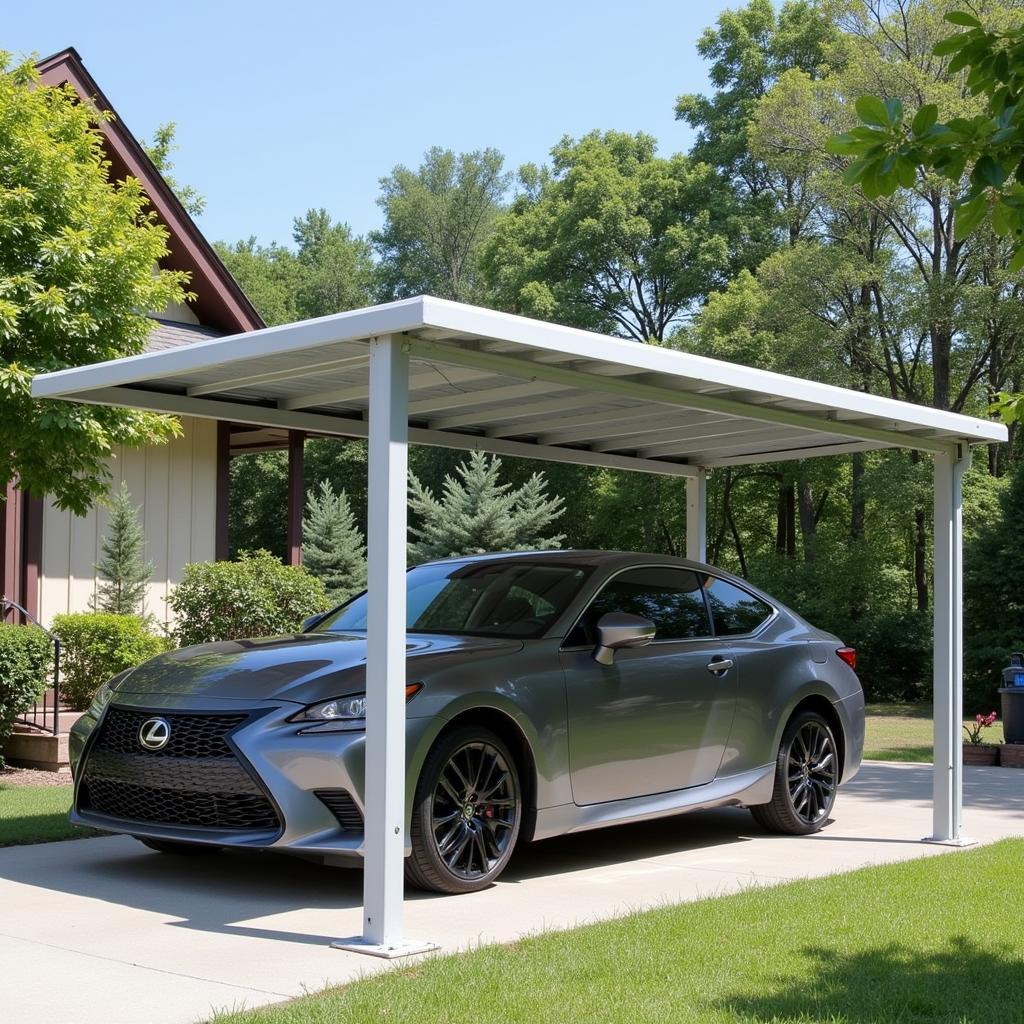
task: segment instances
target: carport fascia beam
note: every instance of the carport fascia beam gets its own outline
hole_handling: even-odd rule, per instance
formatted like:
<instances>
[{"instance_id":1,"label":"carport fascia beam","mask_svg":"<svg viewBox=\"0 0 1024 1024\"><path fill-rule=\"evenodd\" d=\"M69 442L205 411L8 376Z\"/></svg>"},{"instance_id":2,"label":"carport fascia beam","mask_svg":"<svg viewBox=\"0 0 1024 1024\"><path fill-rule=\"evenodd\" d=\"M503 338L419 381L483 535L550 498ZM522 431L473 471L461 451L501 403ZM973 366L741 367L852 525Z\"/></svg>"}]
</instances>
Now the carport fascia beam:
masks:
<instances>
[{"instance_id":1,"label":"carport fascia beam","mask_svg":"<svg viewBox=\"0 0 1024 1024\"><path fill-rule=\"evenodd\" d=\"M862 425L775 408L768 408L694 392L675 390L619 377L607 377L561 367L412 338L409 343L410 353L414 358L435 361L446 364L488 369L496 373L520 379L534 378L594 392L635 399L662 405L721 413L762 422L802 428L830 435L848 436L855 439L877 441L893 447L916 449L933 453L950 454L955 450L955 443Z\"/></svg>"}]
</instances>

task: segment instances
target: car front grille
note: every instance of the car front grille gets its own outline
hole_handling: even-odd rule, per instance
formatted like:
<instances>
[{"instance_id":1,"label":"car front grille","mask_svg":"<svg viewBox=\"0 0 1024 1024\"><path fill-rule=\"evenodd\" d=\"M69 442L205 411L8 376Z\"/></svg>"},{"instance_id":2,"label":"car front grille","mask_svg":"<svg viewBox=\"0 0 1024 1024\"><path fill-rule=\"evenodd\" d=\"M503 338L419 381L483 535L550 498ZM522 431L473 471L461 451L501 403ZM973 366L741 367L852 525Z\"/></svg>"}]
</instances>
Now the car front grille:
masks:
<instances>
[{"instance_id":1,"label":"car front grille","mask_svg":"<svg viewBox=\"0 0 1024 1024\"><path fill-rule=\"evenodd\" d=\"M364 823L362 814L349 792L344 789L321 789L313 792L330 810L344 831L361 833L364 829Z\"/></svg>"},{"instance_id":2,"label":"car front grille","mask_svg":"<svg viewBox=\"0 0 1024 1024\"><path fill-rule=\"evenodd\" d=\"M139 731L144 722L154 717L154 713L111 707L88 751L78 794L78 809L126 821L220 830L281 831L281 822L272 802L227 741L228 734L248 719L248 714L206 714L160 713L170 726L170 738L165 747L157 751L146 750L139 741Z\"/></svg>"}]
</instances>

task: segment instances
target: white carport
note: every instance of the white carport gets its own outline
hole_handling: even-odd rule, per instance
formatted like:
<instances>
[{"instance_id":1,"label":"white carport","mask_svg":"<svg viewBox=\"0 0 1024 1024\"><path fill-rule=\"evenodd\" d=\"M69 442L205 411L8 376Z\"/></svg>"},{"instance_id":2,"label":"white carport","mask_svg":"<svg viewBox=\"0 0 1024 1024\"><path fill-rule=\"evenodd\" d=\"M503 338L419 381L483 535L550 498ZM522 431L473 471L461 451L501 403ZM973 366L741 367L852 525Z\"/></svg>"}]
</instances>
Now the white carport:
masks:
<instances>
[{"instance_id":1,"label":"white carport","mask_svg":"<svg viewBox=\"0 0 1024 1024\"><path fill-rule=\"evenodd\" d=\"M935 575L934 618L934 804L931 842L961 844L962 515L961 484L971 444L1006 441L1008 431L1000 424L760 370L427 297L418 298L40 376L34 382L33 395L369 439L369 574L367 760L363 951L394 957L426 948L402 937L403 858L406 839L404 703L406 486L408 442L682 477L687 481L687 554L698 561L705 558L707 472L717 467L900 447L929 453L934 459Z\"/></svg>"}]
</instances>

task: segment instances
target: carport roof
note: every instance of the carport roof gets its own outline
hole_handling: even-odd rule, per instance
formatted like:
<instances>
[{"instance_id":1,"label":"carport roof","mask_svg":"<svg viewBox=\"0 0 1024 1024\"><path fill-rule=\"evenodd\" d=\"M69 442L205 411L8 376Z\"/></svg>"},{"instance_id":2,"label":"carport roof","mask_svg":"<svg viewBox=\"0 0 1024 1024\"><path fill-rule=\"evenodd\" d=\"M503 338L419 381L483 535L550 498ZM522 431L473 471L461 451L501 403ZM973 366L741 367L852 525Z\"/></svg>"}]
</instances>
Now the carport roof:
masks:
<instances>
[{"instance_id":1,"label":"carport roof","mask_svg":"<svg viewBox=\"0 0 1024 1024\"><path fill-rule=\"evenodd\" d=\"M400 339L410 354L409 441L416 443L681 476L695 475L697 468L782 460L894 447L955 454L958 445L1005 441L1008 433L1001 424L681 352L428 297L416 298L39 376L33 383L33 395L352 437L367 436L369 339L386 335Z\"/></svg>"}]
</instances>

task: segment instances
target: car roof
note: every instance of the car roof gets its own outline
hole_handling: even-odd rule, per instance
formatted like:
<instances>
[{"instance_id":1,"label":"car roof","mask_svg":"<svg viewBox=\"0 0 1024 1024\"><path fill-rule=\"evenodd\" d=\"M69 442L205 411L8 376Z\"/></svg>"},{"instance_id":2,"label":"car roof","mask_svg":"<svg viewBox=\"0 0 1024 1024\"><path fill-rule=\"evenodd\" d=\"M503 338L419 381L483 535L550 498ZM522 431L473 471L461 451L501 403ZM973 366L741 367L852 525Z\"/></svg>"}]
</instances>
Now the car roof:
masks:
<instances>
[{"instance_id":1,"label":"car roof","mask_svg":"<svg viewBox=\"0 0 1024 1024\"><path fill-rule=\"evenodd\" d=\"M425 564L436 564L465 565L481 563L524 560L533 562L540 561L552 561L561 564L574 564L590 566L616 566L622 564L662 564L700 569L710 569L708 565L668 555L636 552L599 550L595 549L558 549L527 551L501 552L461 556L435 560Z\"/></svg>"}]
</instances>

